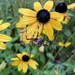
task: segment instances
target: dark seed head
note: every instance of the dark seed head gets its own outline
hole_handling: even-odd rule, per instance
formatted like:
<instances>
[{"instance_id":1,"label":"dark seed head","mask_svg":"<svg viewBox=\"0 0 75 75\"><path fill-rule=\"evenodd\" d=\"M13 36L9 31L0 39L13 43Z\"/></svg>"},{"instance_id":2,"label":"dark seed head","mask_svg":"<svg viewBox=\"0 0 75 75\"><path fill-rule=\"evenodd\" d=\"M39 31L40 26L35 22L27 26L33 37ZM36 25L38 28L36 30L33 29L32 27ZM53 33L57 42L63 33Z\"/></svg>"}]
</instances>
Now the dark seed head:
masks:
<instances>
[{"instance_id":1,"label":"dark seed head","mask_svg":"<svg viewBox=\"0 0 75 75\"><path fill-rule=\"evenodd\" d=\"M25 55L23 55L22 59L23 61L27 61L31 58L29 56Z\"/></svg>"},{"instance_id":2,"label":"dark seed head","mask_svg":"<svg viewBox=\"0 0 75 75\"><path fill-rule=\"evenodd\" d=\"M48 22L50 18L50 14L47 10L43 9L39 11L38 10L37 16L36 16L38 21L42 23L47 23Z\"/></svg>"},{"instance_id":3,"label":"dark seed head","mask_svg":"<svg viewBox=\"0 0 75 75\"><path fill-rule=\"evenodd\" d=\"M60 3L55 7L55 11L61 13L65 13L67 10L67 5L63 2L61 3Z\"/></svg>"}]
</instances>

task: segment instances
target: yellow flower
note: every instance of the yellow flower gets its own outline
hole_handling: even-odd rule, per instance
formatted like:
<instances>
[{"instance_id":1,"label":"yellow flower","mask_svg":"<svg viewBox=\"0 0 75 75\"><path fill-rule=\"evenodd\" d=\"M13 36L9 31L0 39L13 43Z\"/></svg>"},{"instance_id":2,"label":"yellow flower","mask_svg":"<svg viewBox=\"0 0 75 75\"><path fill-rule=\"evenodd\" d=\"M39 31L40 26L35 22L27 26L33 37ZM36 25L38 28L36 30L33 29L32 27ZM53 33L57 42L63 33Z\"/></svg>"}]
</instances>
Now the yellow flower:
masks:
<instances>
[{"instance_id":1,"label":"yellow flower","mask_svg":"<svg viewBox=\"0 0 75 75\"><path fill-rule=\"evenodd\" d=\"M11 37L8 36L3 34L0 34L0 49L4 49L2 50L6 49L6 45L5 42L7 42L11 40ZM11 24L7 22L7 23L2 24L3 20L0 20L0 31L1 31L7 28L7 27Z\"/></svg>"},{"instance_id":2,"label":"yellow flower","mask_svg":"<svg viewBox=\"0 0 75 75\"><path fill-rule=\"evenodd\" d=\"M14 66L18 66L18 71L21 71L23 68L23 72L26 73L28 69L28 65L32 67L33 69L37 69L37 67L38 63L30 58L34 57L33 56L32 54L30 55L29 56L26 52L22 52L22 53L17 54L17 57L10 59L14 61L15 62L12 62L13 67Z\"/></svg>"},{"instance_id":3,"label":"yellow flower","mask_svg":"<svg viewBox=\"0 0 75 75\"><path fill-rule=\"evenodd\" d=\"M66 24L70 19L70 18L66 13L67 10L70 9L74 8L75 7L75 3L68 5L65 4L67 3L62 2L58 4L57 4L55 8L55 12L56 11L62 14L62 18L60 19L58 19L58 21L64 23L62 24ZM65 16L66 19L63 21L63 20Z\"/></svg>"},{"instance_id":4,"label":"yellow flower","mask_svg":"<svg viewBox=\"0 0 75 75\"><path fill-rule=\"evenodd\" d=\"M63 47L63 46L67 47L71 45L71 42L65 42L67 43L61 42L59 42L58 45Z\"/></svg>"},{"instance_id":5,"label":"yellow flower","mask_svg":"<svg viewBox=\"0 0 75 75\"><path fill-rule=\"evenodd\" d=\"M21 20L17 23L16 27L21 28L27 28L27 37L30 38L34 38L35 37L36 39L37 35L40 36L42 32L47 35L50 40L53 40L54 38L54 33L53 29L58 30L58 31L62 30L62 26L60 22L56 20L59 19L63 16L59 13L57 12L50 12L53 6L53 1L47 1L44 5L43 9L42 6L39 2L35 2L34 5L34 10L26 9L28 8L20 8L19 11L22 15L23 13L23 16L19 19ZM25 26L28 25L27 27Z\"/></svg>"}]
</instances>

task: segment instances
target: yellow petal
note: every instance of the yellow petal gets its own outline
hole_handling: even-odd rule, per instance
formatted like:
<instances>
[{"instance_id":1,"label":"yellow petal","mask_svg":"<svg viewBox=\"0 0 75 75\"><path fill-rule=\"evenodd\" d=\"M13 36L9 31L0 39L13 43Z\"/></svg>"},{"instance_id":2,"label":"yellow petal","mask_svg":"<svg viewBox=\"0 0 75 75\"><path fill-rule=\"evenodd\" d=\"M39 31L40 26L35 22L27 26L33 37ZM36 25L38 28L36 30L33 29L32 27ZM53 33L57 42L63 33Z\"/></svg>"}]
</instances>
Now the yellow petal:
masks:
<instances>
[{"instance_id":1,"label":"yellow petal","mask_svg":"<svg viewBox=\"0 0 75 75\"><path fill-rule=\"evenodd\" d=\"M18 58L22 59L22 54L18 53L17 56Z\"/></svg>"},{"instance_id":2,"label":"yellow petal","mask_svg":"<svg viewBox=\"0 0 75 75\"><path fill-rule=\"evenodd\" d=\"M3 20L0 20L0 24L2 24Z\"/></svg>"},{"instance_id":3,"label":"yellow petal","mask_svg":"<svg viewBox=\"0 0 75 75\"><path fill-rule=\"evenodd\" d=\"M56 30L60 30L58 31L62 30L62 26L61 23L55 20L51 19L50 21L50 25Z\"/></svg>"},{"instance_id":4,"label":"yellow petal","mask_svg":"<svg viewBox=\"0 0 75 75\"><path fill-rule=\"evenodd\" d=\"M73 4L67 5L68 10L69 9L75 8L75 3L71 3Z\"/></svg>"},{"instance_id":5,"label":"yellow petal","mask_svg":"<svg viewBox=\"0 0 75 75\"><path fill-rule=\"evenodd\" d=\"M27 52L22 52L22 55L28 55Z\"/></svg>"},{"instance_id":6,"label":"yellow petal","mask_svg":"<svg viewBox=\"0 0 75 75\"><path fill-rule=\"evenodd\" d=\"M17 24L16 22L16 27L19 28L25 28L26 26L27 25L23 23L25 22L20 22L20 20Z\"/></svg>"},{"instance_id":7,"label":"yellow petal","mask_svg":"<svg viewBox=\"0 0 75 75\"><path fill-rule=\"evenodd\" d=\"M35 23L27 28L27 38L32 38L36 29L38 28L38 22L35 22Z\"/></svg>"},{"instance_id":8,"label":"yellow petal","mask_svg":"<svg viewBox=\"0 0 75 75\"><path fill-rule=\"evenodd\" d=\"M34 69L37 69L37 66L35 66L39 64L35 61L30 59L28 62L29 66L30 66Z\"/></svg>"},{"instance_id":9,"label":"yellow petal","mask_svg":"<svg viewBox=\"0 0 75 75\"><path fill-rule=\"evenodd\" d=\"M38 20L36 18L30 17L26 17L22 19L17 23L16 27L21 28L22 28L24 27L25 29L26 25L29 25L34 23ZM21 27L21 25L22 25L22 26Z\"/></svg>"},{"instance_id":10,"label":"yellow petal","mask_svg":"<svg viewBox=\"0 0 75 75\"><path fill-rule=\"evenodd\" d=\"M62 22L64 19L64 15L65 14L61 13L62 17L63 18L57 19L57 21Z\"/></svg>"},{"instance_id":11,"label":"yellow petal","mask_svg":"<svg viewBox=\"0 0 75 75\"><path fill-rule=\"evenodd\" d=\"M25 32L24 32L21 37L20 40L20 41L24 41L27 45L30 41L31 40L27 40L26 37L27 33Z\"/></svg>"},{"instance_id":12,"label":"yellow petal","mask_svg":"<svg viewBox=\"0 0 75 75\"><path fill-rule=\"evenodd\" d=\"M44 9L49 10L47 11L51 11L53 7L53 1L47 1L44 5Z\"/></svg>"},{"instance_id":13,"label":"yellow petal","mask_svg":"<svg viewBox=\"0 0 75 75\"><path fill-rule=\"evenodd\" d=\"M23 23L25 22L20 22L25 19L25 16L23 16L21 17L20 18L19 22L16 23L16 27L19 28L25 28L27 26Z\"/></svg>"},{"instance_id":14,"label":"yellow petal","mask_svg":"<svg viewBox=\"0 0 75 75\"><path fill-rule=\"evenodd\" d=\"M32 10L24 8L20 8L19 11L20 13L26 16L32 17L36 17L36 12Z\"/></svg>"},{"instance_id":15,"label":"yellow petal","mask_svg":"<svg viewBox=\"0 0 75 75\"><path fill-rule=\"evenodd\" d=\"M67 47L71 45L71 42L66 42L65 45L65 47Z\"/></svg>"},{"instance_id":16,"label":"yellow petal","mask_svg":"<svg viewBox=\"0 0 75 75\"><path fill-rule=\"evenodd\" d=\"M30 58L30 62L32 62L36 65L38 66L38 63L35 61L31 59Z\"/></svg>"},{"instance_id":17,"label":"yellow petal","mask_svg":"<svg viewBox=\"0 0 75 75\"><path fill-rule=\"evenodd\" d=\"M10 65L14 66L18 66L20 62L21 61L17 60L11 63L13 64Z\"/></svg>"},{"instance_id":18,"label":"yellow petal","mask_svg":"<svg viewBox=\"0 0 75 75\"><path fill-rule=\"evenodd\" d=\"M61 23L66 24L70 21L66 18L65 17L65 21L64 19Z\"/></svg>"},{"instance_id":19,"label":"yellow petal","mask_svg":"<svg viewBox=\"0 0 75 75\"><path fill-rule=\"evenodd\" d=\"M37 38L37 37L39 33L38 30L39 32L38 28L37 26L35 30L32 38L35 38L33 39Z\"/></svg>"},{"instance_id":20,"label":"yellow petal","mask_svg":"<svg viewBox=\"0 0 75 75\"><path fill-rule=\"evenodd\" d=\"M25 61L23 64L23 72L26 73L28 69L28 65Z\"/></svg>"},{"instance_id":21,"label":"yellow petal","mask_svg":"<svg viewBox=\"0 0 75 75\"><path fill-rule=\"evenodd\" d=\"M33 53L32 55L31 53L30 58L34 57Z\"/></svg>"},{"instance_id":22,"label":"yellow petal","mask_svg":"<svg viewBox=\"0 0 75 75\"><path fill-rule=\"evenodd\" d=\"M50 18L53 19L60 19L64 16L63 15L57 12L50 12Z\"/></svg>"},{"instance_id":23,"label":"yellow petal","mask_svg":"<svg viewBox=\"0 0 75 75\"><path fill-rule=\"evenodd\" d=\"M23 68L23 61L20 61L19 65L18 63L18 71L21 71Z\"/></svg>"},{"instance_id":24,"label":"yellow petal","mask_svg":"<svg viewBox=\"0 0 75 75\"><path fill-rule=\"evenodd\" d=\"M3 23L5 24L1 24L0 27L0 31L5 29L11 24L9 23Z\"/></svg>"},{"instance_id":25,"label":"yellow petal","mask_svg":"<svg viewBox=\"0 0 75 75\"><path fill-rule=\"evenodd\" d=\"M40 23L39 28L39 36L40 36L43 30L43 25L44 24Z\"/></svg>"},{"instance_id":26,"label":"yellow petal","mask_svg":"<svg viewBox=\"0 0 75 75\"><path fill-rule=\"evenodd\" d=\"M63 47L64 45L64 43L63 42L59 42L58 45Z\"/></svg>"},{"instance_id":27,"label":"yellow petal","mask_svg":"<svg viewBox=\"0 0 75 75\"><path fill-rule=\"evenodd\" d=\"M46 34L50 40L53 40L54 38L54 34L52 26L48 23L46 24L44 24L44 34Z\"/></svg>"},{"instance_id":28,"label":"yellow petal","mask_svg":"<svg viewBox=\"0 0 75 75\"><path fill-rule=\"evenodd\" d=\"M2 50L6 49L6 44L4 44L4 43L0 41L0 49L4 49Z\"/></svg>"},{"instance_id":29,"label":"yellow petal","mask_svg":"<svg viewBox=\"0 0 75 75\"><path fill-rule=\"evenodd\" d=\"M35 2L34 5L34 10L38 12L38 11L42 9L42 7L40 3L39 2Z\"/></svg>"},{"instance_id":30,"label":"yellow petal","mask_svg":"<svg viewBox=\"0 0 75 75\"><path fill-rule=\"evenodd\" d=\"M6 35L2 34L0 34L0 41L5 42L13 40L12 39L12 38Z\"/></svg>"},{"instance_id":31,"label":"yellow petal","mask_svg":"<svg viewBox=\"0 0 75 75\"><path fill-rule=\"evenodd\" d=\"M11 58L11 60L20 60L17 58Z\"/></svg>"}]
</instances>

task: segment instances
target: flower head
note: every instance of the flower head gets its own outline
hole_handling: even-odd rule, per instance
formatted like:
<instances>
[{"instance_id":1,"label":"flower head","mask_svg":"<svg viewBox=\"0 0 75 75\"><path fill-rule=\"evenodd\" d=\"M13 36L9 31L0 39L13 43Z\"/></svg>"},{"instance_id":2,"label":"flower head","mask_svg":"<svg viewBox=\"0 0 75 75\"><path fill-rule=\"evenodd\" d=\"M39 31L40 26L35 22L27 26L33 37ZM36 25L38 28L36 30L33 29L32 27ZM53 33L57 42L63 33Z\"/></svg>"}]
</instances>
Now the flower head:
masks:
<instances>
[{"instance_id":1,"label":"flower head","mask_svg":"<svg viewBox=\"0 0 75 75\"><path fill-rule=\"evenodd\" d=\"M71 45L71 42L65 42L67 43L61 42L59 42L58 45L63 47L63 46L67 47Z\"/></svg>"},{"instance_id":2,"label":"flower head","mask_svg":"<svg viewBox=\"0 0 75 75\"><path fill-rule=\"evenodd\" d=\"M25 52L24 52L17 54L17 57L10 59L14 61L15 62L12 62L13 67L14 66L18 66L18 71L21 71L23 68L23 72L26 73L28 69L28 65L32 67L34 69L36 69L38 64L37 62L31 59L33 57L32 53L31 55L29 55Z\"/></svg>"},{"instance_id":3,"label":"flower head","mask_svg":"<svg viewBox=\"0 0 75 75\"><path fill-rule=\"evenodd\" d=\"M7 42L11 40L12 38L6 35L2 34L0 34L0 49L4 49L2 50L6 49L6 45L5 42ZM10 24L11 23L6 22L8 23L3 23L2 25L3 20L0 20L0 31L1 31L7 28Z\"/></svg>"},{"instance_id":4,"label":"flower head","mask_svg":"<svg viewBox=\"0 0 75 75\"><path fill-rule=\"evenodd\" d=\"M55 11L56 11L60 13L65 13L67 10L67 5L63 2L56 5L58 6L55 7Z\"/></svg>"},{"instance_id":5,"label":"flower head","mask_svg":"<svg viewBox=\"0 0 75 75\"><path fill-rule=\"evenodd\" d=\"M70 17L66 13L68 9L71 9L75 7L75 3L68 5L65 2L62 2L56 5L55 10L57 12L61 13L63 16L61 19L58 20L64 24L66 24L68 22L68 20L70 20ZM64 16L66 19L64 20ZM64 21L63 20L64 20Z\"/></svg>"},{"instance_id":6,"label":"flower head","mask_svg":"<svg viewBox=\"0 0 75 75\"><path fill-rule=\"evenodd\" d=\"M32 10L25 8L20 8L19 11L22 15L23 13L23 16L17 24L16 27L21 28L26 28L26 25L28 25L27 30L27 36L28 38L32 38L33 37L34 39L34 35L36 38L38 34L39 37L41 34L42 33L46 34L50 40L53 40L54 38L54 30L53 29L61 31L59 30L62 30L62 26L58 20L56 19L60 19L62 16L60 13L56 12L50 12L52 9L53 5L53 1L47 1L44 5L43 9L42 6L39 2L35 2L34 5L34 10Z\"/></svg>"}]
</instances>

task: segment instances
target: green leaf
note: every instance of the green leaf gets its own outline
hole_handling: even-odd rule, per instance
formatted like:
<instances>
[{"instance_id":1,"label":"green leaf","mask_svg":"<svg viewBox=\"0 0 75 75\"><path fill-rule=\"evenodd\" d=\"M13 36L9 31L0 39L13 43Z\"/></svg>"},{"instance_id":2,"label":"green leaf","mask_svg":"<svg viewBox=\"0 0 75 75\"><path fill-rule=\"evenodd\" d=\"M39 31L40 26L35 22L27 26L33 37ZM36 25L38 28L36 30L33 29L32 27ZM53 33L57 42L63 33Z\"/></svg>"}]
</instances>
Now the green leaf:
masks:
<instances>
[{"instance_id":1,"label":"green leaf","mask_svg":"<svg viewBox=\"0 0 75 75\"><path fill-rule=\"evenodd\" d=\"M51 53L47 53L47 57L48 57L53 60L54 58L54 57Z\"/></svg>"},{"instance_id":2,"label":"green leaf","mask_svg":"<svg viewBox=\"0 0 75 75\"><path fill-rule=\"evenodd\" d=\"M46 60L44 55L40 53L39 57L40 61L42 64L43 66L45 64Z\"/></svg>"},{"instance_id":3,"label":"green leaf","mask_svg":"<svg viewBox=\"0 0 75 75\"><path fill-rule=\"evenodd\" d=\"M31 53L35 55L33 56L36 56L38 52L38 47L37 46L33 46L32 49Z\"/></svg>"},{"instance_id":4,"label":"green leaf","mask_svg":"<svg viewBox=\"0 0 75 75\"><path fill-rule=\"evenodd\" d=\"M64 34L67 36L71 36L71 31L68 29L64 31Z\"/></svg>"}]
</instances>

